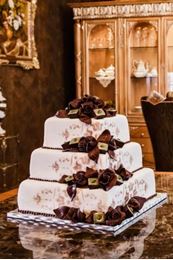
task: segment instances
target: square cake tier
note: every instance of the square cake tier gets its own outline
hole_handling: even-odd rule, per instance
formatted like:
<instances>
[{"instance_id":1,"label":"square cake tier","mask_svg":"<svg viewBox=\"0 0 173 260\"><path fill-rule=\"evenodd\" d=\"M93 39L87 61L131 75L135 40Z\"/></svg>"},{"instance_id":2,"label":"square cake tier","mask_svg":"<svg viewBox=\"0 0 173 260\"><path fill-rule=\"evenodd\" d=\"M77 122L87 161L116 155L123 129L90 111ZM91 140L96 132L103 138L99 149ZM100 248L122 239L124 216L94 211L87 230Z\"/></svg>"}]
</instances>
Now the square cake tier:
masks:
<instances>
[{"instance_id":1,"label":"square cake tier","mask_svg":"<svg viewBox=\"0 0 173 260\"><path fill-rule=\"evenodd\" d=\"M115 150L115 159L110 158L108 154L100 154L99 158L97 163L89 158L87 153L77 152L65 152L61 150L49 149L43 148L39 148L33 151L31 156L30 167L30 178L40 179L47 180L53 180L57 181L64 175L71 175L79 171L86 171L86 167L94 168L98 170L102 169L111 168L117 170L122 163L123 167L132 172L142 167L142 152L141 147L138 143L130 142L126 144L121 148Z\"/></svg>"},{"instance_id":2,"label":"square cake tier","mask_svg":"<svg viewBox=\"0 0 173 260\"><path fill-rule=\"evenodd\" d=\"M114 208L119 205L125 205L131 197L138 196L148 198L152 196L156 193L155 178L153 170L148 168L144 168L135 172L133 175L128 181L124 181L122 185L112 187L109 191L105 191L101 188L97 189L77 188L77 192L75 197L72 202L67 192L67 185L56 182L46 181L42 181L30 179L25 180L20 184L18 194L18 207L20 211L24 211L29 213L33 213L50 214L54 215L54 209L64 206L80 208L81 211L88 213L94 210L99 211L106 212L111 205Z\"/></svg>"}]
</instances>

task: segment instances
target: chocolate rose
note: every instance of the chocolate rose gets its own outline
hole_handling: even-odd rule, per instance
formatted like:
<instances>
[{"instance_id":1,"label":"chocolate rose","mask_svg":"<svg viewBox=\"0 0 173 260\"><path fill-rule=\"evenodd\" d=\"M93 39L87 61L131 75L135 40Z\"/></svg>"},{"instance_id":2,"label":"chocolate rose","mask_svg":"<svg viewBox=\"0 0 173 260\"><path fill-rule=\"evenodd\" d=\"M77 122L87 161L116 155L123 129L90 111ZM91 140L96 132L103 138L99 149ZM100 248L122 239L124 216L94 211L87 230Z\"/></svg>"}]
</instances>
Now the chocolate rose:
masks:
<instances>
[{"instance_id":1,"label":"chocolate rose","mask_svg":"<svg viewBox=\"0 0 173 260\"><path fill-rule=\"evenodd\" d=\"M117 179L115 174L113 170L109 169L104 169L106 170L101 170L99 176L99 183L102 188L106 191L110 190L112 187L116 185L116 183Z\"/></svg>"},{"instance_id":2,"label":"chocolate rose","mask_svg":"<svg viewBox=\"0 0 173 260\"><path fill-rule=\"evenodd\" d=\"M89 117L90 118L94 117L94 111L93 113L94 105L92 102L85 102L87 103L83 103L81 106L81 114L83 114Z\"/></svg>"},{"instance_id":3,"label":"chocolate rose","mask_svg":"<svg viewBox=\"0 0 173 260\"><path fill-rule=\"evenodd\" d=\"M87 185L88 183L88 181L86 177L85 176L85 172L84 171L81 171L77 172L77 173L72 176L74 176L74 180L77 186L78 187L82 187Z\"/></svg>"},{"instance_id":4,"label":"chocolate rose","mask_svg":"<svg viewBox=\"0 0 173 260\"><path fill-rule=\"evenodd\" d=\"M106 214L106 224L109 225L113 226L116 225L121 224L121 223L126 217L126 212L125 214L124 210L122 206L118 206L114 209L111 207L110 206Z\"/></svg>"}]
</instances>

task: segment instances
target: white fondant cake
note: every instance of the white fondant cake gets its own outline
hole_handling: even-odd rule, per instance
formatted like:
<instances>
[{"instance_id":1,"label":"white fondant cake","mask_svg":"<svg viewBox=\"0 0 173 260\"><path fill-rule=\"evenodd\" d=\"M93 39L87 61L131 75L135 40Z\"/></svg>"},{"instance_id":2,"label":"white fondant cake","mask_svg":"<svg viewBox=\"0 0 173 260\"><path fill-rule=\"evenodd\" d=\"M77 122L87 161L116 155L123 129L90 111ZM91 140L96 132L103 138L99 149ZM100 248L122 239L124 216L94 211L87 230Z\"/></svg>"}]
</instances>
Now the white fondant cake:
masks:
<instances>
[{"instance_id":1,"label":"white fondant cake","mask_svg":"<svg viewBox=\"0 0 173 260\"><path fill-rule=\"evenodd\" d=\"M69 118L60 118L56 116L47 119L45 123L43 148L38 148L32 152L30 164L30 179L23 181L20 185L18 193L18 202L19 210L27 212L30 214L34 213L43 214L54 214L55 209L65 206L78 208L83 212L89 214L92 210L106 212L110 207L124 206L133 196L143 197L147 199L156 194L154 171L148 168L142 168L142 153L140 145L134 142L129 142L130 136L127 118L123 115L110 116L111 110L105 110L100 108L95 109L99 117L98 110L110 117L99 119L91 118L91 124L82 123L78 118L73 119ZM97 170L97 174L102 174L104 169L113 170L118 170L120 166L124 167L126 176L118 176L114 171L110 175L106 173L101 182L91 189L90 181L99 182L100 175L95 178L91 178L81 186L76 183L69 184L66 178L70 178L74 181L75 174L80 171L86 171L87 167ZM73 150L69 150L70 144L73 149L75 144L70 141L76 137L88 137L81 139L77 146L82 151L90 151L90 159L88 153L84 152L77 152ZM118 147L116 141L112 139L118 139L124 143L123 147L116 149ZM86 107L90 106L88 111L92 114L90 110L93 106L92 102L87 102ZM103 185L105 178L110 185L108 188ZM79 109L70 108L70 112L75 114ZM69 106L75 106L79 104L78 99ZM94 160L95 153L99 154L98 160ZM65 183L59 183L58 180L65 178ZM66 151L61 150L64 142L67 149L63 147ZM97 100L98 105L104 103ZM97 139L101 135L99 142L92 137ZM128 172L134 172L132 176ZM138 200L136 205L140 206ZM80 120L82 115L83 111L80 115ZM125 216L128 213L124 211ZM84 117L88 118L88 114ZM64 112L61 112L62 117Z\"/></svg>"},{"instance_id":2,"label":"white fondant cake","mask_svg":"<svg viewBox=\"0 0 173 260\"><path fill-rule=\"evenodd\" d=\"M119 205L124 205L131 197L135 196L139 196L148 198L155 194L155 179L153 170L148 168L144 168L134 173L134 174L130 179L119 186L115 186L107 192L102 189L77 188L77 192L75 197L72 202L67 193L67 185L61 183L44 181L26 180L21 183L18 195L18 202L19 210L28 211L46 214L54 214L53 210L58 207L65 206L80 208L84 212L88 213L93 210L106 212L110 206L115 207Z\"/></svg>"},{"instance_id":3,"label":"white fondant cake","mask_svg":"<svg viewBox=\"0 0 173 260\"><path fill-rule=\"evenodd\" d=\"M91 124L87 124L80 121L79 119L61 118L56 117L56 116L48 118L45 123L44 130L44 141L43 146L47 147L58 148L62 148L61 145L65 142L70 140L75 137L79 137L91 135L96 138L106 129L109 129L110 133L114 136L114 138L121 140L122 142L126 142L130 140L129 129L127 118L123 115L115 115L117 116L100 119L92 119L92 123Z\"/></svg>"},{"instance_id":4,"label":"white fondant cake","mask_svg":"<svg viewBox=\"0 0 173 260\"><path fill-rule=\"evenodd\" d=\"M78 171L85 171L87 167L93 168L98 170L101 169L105 169L110 167L117 170L120 166L122 164L128 171L132 172L142 167L142 154L141 147L138 143L130 142L126 144L121 148L115 150L115 159L110 158L108 154L100 154L99 158L97 163L89 158L87 153L73 152L64 152L59 150L39 148L33 151L31 156L30 169L30 177L33 178L47 180L54 180L58 181L63 175L72 175Z\"/></svg>"}]
</instances>

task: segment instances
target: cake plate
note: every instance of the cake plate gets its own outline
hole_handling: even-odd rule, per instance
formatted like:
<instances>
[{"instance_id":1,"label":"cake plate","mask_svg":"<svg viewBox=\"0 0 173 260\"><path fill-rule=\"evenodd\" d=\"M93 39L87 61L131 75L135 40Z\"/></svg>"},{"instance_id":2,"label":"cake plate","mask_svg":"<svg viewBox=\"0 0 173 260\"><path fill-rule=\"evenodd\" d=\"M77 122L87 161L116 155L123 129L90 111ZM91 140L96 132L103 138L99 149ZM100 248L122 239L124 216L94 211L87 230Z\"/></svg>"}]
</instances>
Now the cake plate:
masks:
<instances>
[{"instance_id":1,"label":"cake plate","mask_svg":"<svg viewBox=\"0 0 173 260\"><path fill-rule=\"evenodd\" d=\"M58 229L65 229L69 231L80 231L96 233L104 234L111 233L115 236L119 234L132 225L143 218L150 213L150 211L154 208L160 207L163 204L167 202L167 193L156 193L158 194L151 199L145 202L145 203L142 209L134 214L133 217L126 219L119 225L113 226L101 225L82 223L73 223L72 221L59 219L56 217L49 217L38 215L24 214L19 212L18 209L11 211L7 213L7 220L12 222L26 224L40 225L44 225L47 227L55 227Z\"/></svg>"}]
</instances>

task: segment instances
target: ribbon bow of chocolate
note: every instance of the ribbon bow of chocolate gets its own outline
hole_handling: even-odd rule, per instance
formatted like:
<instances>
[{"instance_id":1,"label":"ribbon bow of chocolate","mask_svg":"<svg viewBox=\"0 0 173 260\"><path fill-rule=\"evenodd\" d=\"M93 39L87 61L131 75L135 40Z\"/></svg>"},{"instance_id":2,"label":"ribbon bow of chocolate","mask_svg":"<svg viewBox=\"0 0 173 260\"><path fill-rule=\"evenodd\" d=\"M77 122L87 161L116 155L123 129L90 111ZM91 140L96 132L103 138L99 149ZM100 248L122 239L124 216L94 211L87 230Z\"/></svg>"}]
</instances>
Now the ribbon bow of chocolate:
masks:
<instances>
[{"instance_id":1,"label":"ribbon bow of chocolate","mask_svg":"<svg viewBox=\"0 0 173 260\"><path fill-rule=\"evenodd\" d=\"M89 158L97 163L99 156L100 152L101 153L103 154L108 153L111 158L114 158L115 155L114 150L123 147L124 143L119 140L114 139L111 135L109 130L106 130L96 139L92 136L83 137L79 138L74 138L70 141L66 142L62 145L63 150L65 151L84 152L88 153Z\"/></svg>"},{"instance_id":2,"label":"ribbon bow of chocolate","mask_svg":"<svg viewBox=\"0 0 173 260\"><path fill-rule=\"evenodd\" d=\"M87 124L91 124L91 119L94 118L99 119L107 117L111 117L116 115L116 110L110 104L103 101L103 100L93 96L87 95L80 99L78 98L75 99L70 102L65 110L59 110L56 114L57 117L62 118L78 118L83 122Z\"/></svg>"},{"instance_id":3,"label":"ribbon bow of chocolate","mask_svg":"<svg viewBox=\"0 0 173 260\"><path fill-rule=\"evenodd\" d=\"M130 199L125 206L121 205L116 207L117 208L109 207L106 213L100 211L98 212L94 210L92 211L88 214L86 214L79 209L81 208L76 208L65 206L54 209L54 212L58 218L66 220L70 220L74 222L80 222L92 224L100 224L104 225L105 224L111 226L115 226L121 224L123 220L124 220L133 216L135 212L139 211L143 206L147 199L143 197L135 196Z\"/></svg>"},{"instance_id":4,"label":"ribbon bow of chocolate","mask_svg":"<svg viewBox=\"0 0 173 260\"><path fill-rule=\"evenodd\" d=\"M87 188L92 189L101 188L106 191L110 190L113 186L123 184L123 182L128 180L129 178L133 176L133 174L127 170L121 165L118 170L109 169L109 168L101 170L96 170L88 167L87 166L86 171L79 171L71 176L65 175L63 175L59 181L60 183L64 183L68 185L67 188L67 192L72 201L76 197L77 187L82 188Z\"/></svg>"}]
</instances>

